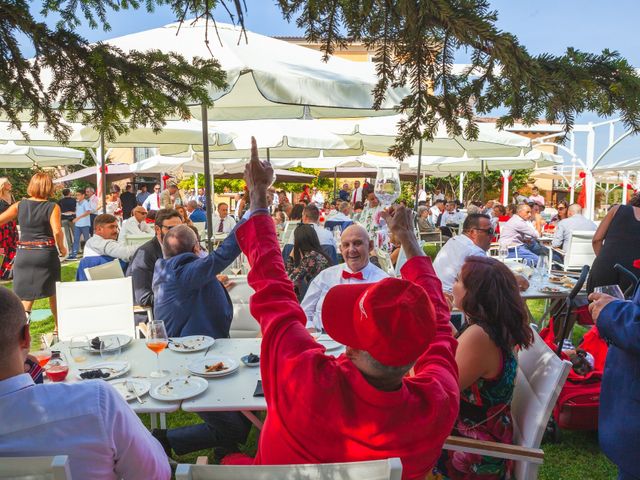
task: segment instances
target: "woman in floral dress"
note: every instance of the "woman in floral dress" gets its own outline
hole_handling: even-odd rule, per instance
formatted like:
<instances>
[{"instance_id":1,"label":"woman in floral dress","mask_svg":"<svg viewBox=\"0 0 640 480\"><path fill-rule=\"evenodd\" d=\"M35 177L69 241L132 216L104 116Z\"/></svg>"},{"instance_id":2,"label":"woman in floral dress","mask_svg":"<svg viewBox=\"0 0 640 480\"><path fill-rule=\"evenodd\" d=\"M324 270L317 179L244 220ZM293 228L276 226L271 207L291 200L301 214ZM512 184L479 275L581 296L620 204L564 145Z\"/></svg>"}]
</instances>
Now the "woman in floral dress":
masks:
<instances>
[{"instance_id":1,"label":"woman in floral dress","mask_svg":"<svg viewBox=\"0 0 640 480\"><path fill-rule=\"evenodd\" d=\"M307 287L316 275L326 268L331 265L331 260L323 250L313 226L309 224L299 224L294 231L294 247L285 264L286 271L289 277L294 284L295 290L299 301L305 296Z\"/></svg>"},{"instance_id":2,"label":"woman in floral dress","mask_svg":"<svg viewBox=\"0 0 640 480\"><path fill-rule=\"evenodd\" d=\"M1 260L0 269L0 280L5 280L9 278L11 273L12 262L15 256L17 247L18 235L16 221L12 220L0 227L0 256ZM7 177L0 177L0 214L6 211L14 201L13 197L11 193L12 186Z\"/></svg>"},{"instance_id":3,"label":"woman in floral dress","mask_svg":"<svg viewBox=\"0 0 640 480\"><path fill-rule=\"evenodd\" d=\"M514 275L503 263L487 257L472 256L467 258L453 287L454 305L464 312L468 324L457 334L459 343L456 355L461 393L459 416L452 434L474 439L505 443L513 443L513 428L510 410L517 370L517 350L528 347L533 340L524 302L521 297ZM510 462L472 453L444 451L435 472L443 478L473 480L477 479L494 480L507 478L511 468Z\"/></svg>"}]
</instances>

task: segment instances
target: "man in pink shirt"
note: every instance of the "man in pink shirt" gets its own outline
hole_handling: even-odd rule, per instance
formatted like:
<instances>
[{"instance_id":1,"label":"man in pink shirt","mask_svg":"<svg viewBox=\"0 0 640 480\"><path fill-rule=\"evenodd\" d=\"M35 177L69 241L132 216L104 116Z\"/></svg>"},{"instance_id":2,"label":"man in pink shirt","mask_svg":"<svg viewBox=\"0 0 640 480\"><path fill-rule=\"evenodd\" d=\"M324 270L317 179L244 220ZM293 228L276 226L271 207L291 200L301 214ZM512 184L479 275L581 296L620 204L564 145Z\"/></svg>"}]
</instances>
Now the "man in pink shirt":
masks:
<instances>
[{"instance_id":1,"label":"man in pink shirt","mask_svg":"<svg viewBox=\"0 0 640 480\"><path fill-rule=\"evenodd\" d=\"M336 286L328 291L323 306L324 326L331 337L347 346L345 354L336 358L325 355L325 349L305 329L306 318L298 303L291 283L286 275L274 226L267 209L266 190L273 177L270 164L260 162L254 140L251 161L245 169L245 178L250 192L251 218L237 230L237 240L252 265L247 281L255 291L250 301L251 312L260 323L263 335L260 366L268 414L260 438L256 464L283 464L363 461L399 457L403 462L403 479L423 479L437 461L443 444L458 414L459 393L455 352L457 343L451 334L448 308L430 261L421 250L413 233L412 213L401 206L393 217L384 214L389 228L400 241L408 259L402 270L403 279L389 278L374 284L352 284Z\"/></svg>"}]
</instances>

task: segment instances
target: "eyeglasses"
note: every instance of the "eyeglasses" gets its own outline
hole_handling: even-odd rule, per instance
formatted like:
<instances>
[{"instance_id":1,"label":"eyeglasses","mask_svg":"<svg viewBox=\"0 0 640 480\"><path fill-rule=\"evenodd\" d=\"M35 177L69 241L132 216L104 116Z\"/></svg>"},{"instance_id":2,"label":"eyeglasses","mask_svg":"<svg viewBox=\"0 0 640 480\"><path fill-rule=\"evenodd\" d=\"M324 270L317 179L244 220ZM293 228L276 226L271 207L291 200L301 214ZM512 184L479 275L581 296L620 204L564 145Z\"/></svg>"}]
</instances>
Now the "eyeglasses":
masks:
<instances>
[{"instance_id":1,"label":"eyeglasses","mask_svg":"<svg viewBox=\"0 0 640 480\"><path fill-rule=\"evenodd\" d=\"M563 206L559 206L558 205L557 210L564 210L567 208Z\"/></svg>"},{"instance_id":2,"label":"eyeglasses","mask_svg":"<svg viewBox=\"0 0 640 480\"><path fill-rule=\"evenodd\" d=\"M494 234L494 229L491 227L487 229L476 228L472 229L475 230L483 232L490 236L493 236Z\"/></svg>"}]
</instances>

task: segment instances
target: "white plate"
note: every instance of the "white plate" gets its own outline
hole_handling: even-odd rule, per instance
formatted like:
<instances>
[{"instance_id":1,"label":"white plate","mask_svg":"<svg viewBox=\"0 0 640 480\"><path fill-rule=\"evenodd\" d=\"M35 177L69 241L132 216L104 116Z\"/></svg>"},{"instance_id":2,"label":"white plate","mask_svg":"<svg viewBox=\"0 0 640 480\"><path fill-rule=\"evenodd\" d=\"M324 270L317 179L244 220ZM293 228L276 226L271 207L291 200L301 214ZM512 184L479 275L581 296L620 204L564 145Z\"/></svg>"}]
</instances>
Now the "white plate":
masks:
<instances>
[{"instance_id":1,"label":"white plate","mask_svg":"<svg viewBox=\"0 0 640 480\"><path fill-rule=\"evenodd\" d=\"M224 376L228 375L239 369L239 363L235 359L224 356L209 356L195 361L188 365L187 367L189 371L197 375L209 378ZM207 372L206 367L217 363L222 362L229 368L218 372Z\"/></svg>"},{"instance_id":2,"label":"white plate","mask_svg":"<svg viewBox=\"0 0 640 480\"><path fill-rule=\"evenodd\" d=\"M130 364L126 361L116 361L114 362L100 362L82 367L82 371L77 371L76 377L80 380L90 380L88 379L84 379L79 375L82 373L89 370L102 369L111 369L115 371L113 372L109 371L110 376L102 380L111 380L122 376L128 373L130 369Z\"/></svg>"},{"instance_id":3,"label":"white plate","mask_svg":"<svg viewBox=\"0 0 640 480\"><path fill-rule=\"evenodd\" d=\"M128 391L127 387L127 383L131 385L139 397L141 397L150 391L151 385L148 381L141 379L121 379L109 383L111 384L126 401L130 401L136 399L134 393Z\"/></svg>"},{"instance_id":4,"label":"white plate","mask_svg":"<svg viewBox=\"0 0 640 480\"><path fill-rule=\"evenodd\" d=\"M207 349L214 344L214 338L202 335L171 338L170 339L168 346L170 350L182 353L196 352Z\"/></svg>"},{"instance_id":5,"label":"white plate","mask_svg":"<svg viewBox=\"0 0 640 480\"><path fill-rule=\"evenodd\" d=\"M188 399L198 395L208 389L208 383L205 379L193 376L182 376L164 381L150 390L150 396L155 399L163 401L176 401Z\"/></svg>"},{"instance_id":6,"label":"white plate","mask_svg":"<svg viewBox=\"0 0 640 480\"><path fill-rule=\"evenodd\" d=\"M101 335L97 336L108 346L114 338L118 338L120 342L120 347L123 348L127 345L132 341L132 337L122 334L116 334L112 335ZM93 348L90 344L83 347L84 350L94 353L100 353L100 349ZM106 350L107 352L117 350L116 346L113 347ZM89 343L91 340L89 338Z\"/></svg>"},{"instance_id":7,"label":"white plate","mask_svg":"<svg viewBox=\"0 0 640 480\"><path fill-rule=\"evenodd\" d=\"M324 346L327 351L339 349L339 348L343 347L343 345L337 342L332 339L327 335L322 335L318 337L317 336L316 341L319 343Z\"/></svg>"}]
</instances>

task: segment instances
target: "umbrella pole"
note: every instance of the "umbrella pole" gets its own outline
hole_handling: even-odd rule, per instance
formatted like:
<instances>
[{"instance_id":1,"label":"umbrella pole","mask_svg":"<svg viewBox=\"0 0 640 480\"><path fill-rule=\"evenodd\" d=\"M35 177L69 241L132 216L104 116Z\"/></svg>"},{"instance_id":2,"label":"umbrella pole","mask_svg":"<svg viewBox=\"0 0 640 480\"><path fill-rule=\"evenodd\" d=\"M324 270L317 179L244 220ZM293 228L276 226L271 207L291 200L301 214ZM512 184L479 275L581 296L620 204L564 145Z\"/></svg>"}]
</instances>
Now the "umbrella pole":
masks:
<instances>
[{"instance_id":1,"label":"umbrella pole","mask_svg":"<svg viewBox=\"0 0 640 480\"><path fill-rule=\"evenodd\" d=\"M102 132L100 135L100 167L101 176L100 174L101 189L102 211L103 214L106 214L106 192L107 184L106 171L105 150L104 135Z\"/></svg>"},{"instance_id":2,"label":"umbrella pole","mask_svg":"<svg viewBox=\"0 0 640 480\"><path fill-rule=\"evenodd\" d=\"M484 203L485 197L485 163L483 159L481 161L481 196L480 200L483 204Z\"/></svg>"},{"instance_id":3,"label":"umbrella pole","mask_svg":"<svg viewBox=\"0 0 640 480\"><path fill-rule=\"evenodd\" d=\"M206 243L208 251L212 252L212 238L213 234L212 225L212 214L213 210L212 205L212 185L210 169L209 156L208 123L208 117L207 106L201 104L202 118L203 149L204 171L205 204L206 208L207 220L206 224L207 228L207 236Z\"/></svg>"},{"instance_id":4,"label":"umbrella pole","mask_svg":"<svg viewBox=\"0 0 640 480\"><path fill-rule=\"evenodd\" d=\"M421 137L419 144L418 160L418 164L416 176L416 187L415 198L414 209L417 213L420 184L421 162L423 142Z\"/></svg>"},{"instance_id":5,"label":"umbrella pole","mask_svg":"<svg viewBox=\"0 0 640 480\"><path fill-rule=\"evenodd\" d=\"M334 200L337 200L337 166L334 166L334 192L333 196Z\"/></svg>"}]
</instances>

